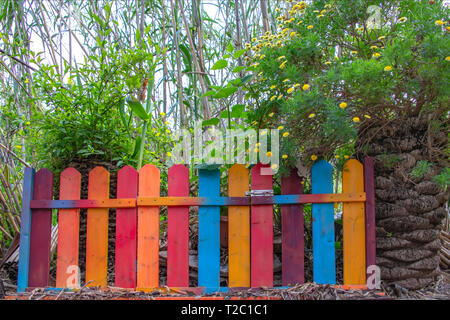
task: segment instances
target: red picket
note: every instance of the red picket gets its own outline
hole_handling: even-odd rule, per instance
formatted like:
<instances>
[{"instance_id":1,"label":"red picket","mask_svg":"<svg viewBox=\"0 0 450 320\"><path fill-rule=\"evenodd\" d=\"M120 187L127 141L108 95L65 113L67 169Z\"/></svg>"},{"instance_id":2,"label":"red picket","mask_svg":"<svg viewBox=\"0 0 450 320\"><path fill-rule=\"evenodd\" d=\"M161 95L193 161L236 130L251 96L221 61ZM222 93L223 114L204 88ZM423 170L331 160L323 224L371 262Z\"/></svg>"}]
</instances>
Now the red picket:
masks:
<instances>
[{"instance_id":1,"label":"red picket","mask_svg":"<svg viewBox=\"0 0 450 320\"><path fill-rule=\"evenodd\" d=\"M137 215L136 208L121 208L116 210L116 223L115 278L115 286L123 288L136 288L136 271L137 245ZM138 172L130 166L125 166L118 172L117 181L117 198L136 198L138 191Z\"/></svg>"},{"instance_id":2,"label":"red picket","mask_svg":"<svg viewBox=\"0 0 450 320\"><path fill-rule=\"evenodd\" d=\"M189 207L168 207L168 226L167 236L168 240L167 249L167 285L175 287L185 287L189 286ZM173 165L168 172L168 196L177 197L175 196L185 197L189 196L189 170L183 165Z\"/></svg>"},{"instance_id":3,"label":"red picket","mask_svg":"<svg viewBox=\"0 0 450 320\"><path fill-rule=\"evenodd\" d=\"M251 205L251 287L258 287L262 286L273 287L273 205ZM273 175L261 175L261 169L270 167L259 163L251 169L251 187L252 191L259 190L273 190Z\"/></svg>"},{"instance_id":4,"label":"red picket","mask_svg":"<svg viewBox=\"0 0 450 320\"><path fill-rule=\"evenodd\" d=\"M303 206L300 204L293 204L289 205L281 205L282 223L282 285L285 286L304 283L304 227ZM293 169L288 177L283 177L281 180L281 190L282 194L302 194L302 180L297 173L297 169Z\"/></svg>"},{"instance_id":5,"label":"red picket","mask_svg":"<svg viewBox=\"0 0 450 320\"><path fill-rule=\"evenodd\" d=\"M28 287L45 287L48 285L49 273L51 237L52 217L52 209L36 209L32 210L31 225L30 250L29 273ZM53 176L52 172L46 169L40 169L35 175L34 181L33 200L47 200L52 199L53 193Z\"/></svg>"}]
</instances>

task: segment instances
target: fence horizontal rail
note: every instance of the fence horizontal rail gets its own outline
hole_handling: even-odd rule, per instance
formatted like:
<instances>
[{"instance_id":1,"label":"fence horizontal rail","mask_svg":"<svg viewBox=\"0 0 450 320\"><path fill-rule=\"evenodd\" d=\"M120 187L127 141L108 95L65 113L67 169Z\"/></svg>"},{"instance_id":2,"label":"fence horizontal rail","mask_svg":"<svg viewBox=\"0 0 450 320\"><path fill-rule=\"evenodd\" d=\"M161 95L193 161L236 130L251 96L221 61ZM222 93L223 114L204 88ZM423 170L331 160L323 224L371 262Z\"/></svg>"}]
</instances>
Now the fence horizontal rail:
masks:
<instances>
[{"instance_id":1,"label":"fence horizontal rail","mask_svg":"<svg viewBox=\"0 0 450 320\"><path fill-rule=\"evenodd\" d=\"M362 202L366 201L366 193L343 193L341 194L314 194L292 195L259 196L247 197L139 197L136 199L116 199L94 200L32 200L29 206L33 209L48 209L103 208L134 208L138 206L235 206L263 205L272 204L278 204L282 205L293 204L316 203L353 202Z\"/></svg>"}]
</instances>

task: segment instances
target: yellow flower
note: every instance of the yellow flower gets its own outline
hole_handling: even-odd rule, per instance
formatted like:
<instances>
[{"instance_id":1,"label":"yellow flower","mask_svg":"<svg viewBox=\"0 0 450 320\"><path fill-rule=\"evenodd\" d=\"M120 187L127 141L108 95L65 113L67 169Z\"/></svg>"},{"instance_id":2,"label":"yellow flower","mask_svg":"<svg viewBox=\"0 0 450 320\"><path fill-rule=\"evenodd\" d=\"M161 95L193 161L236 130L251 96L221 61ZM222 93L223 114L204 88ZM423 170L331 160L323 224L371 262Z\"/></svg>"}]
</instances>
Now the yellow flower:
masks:
<instances>
[{"instance_id":1,"label":"yellow flower","mask_svg":"<svg viewBox=\"0 0 450 320\"><path fill-rule=\"evenodd\" d=\"M169 135L171 132L168 128L166 131Z\"/></svg>"},{"instance_id":2,"label":"yellow flower","mask_svg":"<svg viewBox=\"0 0 450 320\"><path fill-rule=\"evenodd\" d=\"M169 125L169 122L167 121L163 123L166 125Z\"/></svg>"},{"instance_id":3,"label":"yellow flower","mask_svg":"<svg viewBox=\"0 0 450 320\"><path fill-rule=\"evenodd\" d=\"M269 117L273 117L274 113L275 112L273 112L269 114Z\"/></svg>"},{"instance_id":4,"label":"yellow flower","mask_svg":"<svg viewBox=\"0 0 450 320\"><path fill-rule=\"evenodd\" d=\"M374 52L373 57L377 58L381 56L380 53L375 53Z\"/></svg>"},{"instance_id":5,"label":"yellow flower","mask_svg":"<svg viewBox=\"0 0 450 320\"><path fill-rule=\"evenodd\" d=\"M301 85L298 83L297 83L292 86L295 88L299 86Z\"/></svg>"},{"instance_id":6,"label":"yellow flower","mask_svg":"<svg viewBox=\"0 0 450 320\"><path fill-rule=\"evenodd\" d=\"M276 88L276 85L272 85L270 88L271 90L272 88L272 90Z\"/></svg>"},{"instance_id":7,"label":"yellow flower","mask_svg":"<svg viewBox=\"0 0 450 320\"><path fill-rule=\"evenodd\" d=\"M440 20L436 20L435 23L437 26L441 26L445 23L444 22Z\"/></svg>"},{"instance_id":8,"label":"yellow flower","mask_svg":"<svg viewBox=\"0 0 450 320\"><path fill-rule=\"evenodd\" d=\"M357 51L351 51L351 54L355 54L354 55L358 53Z\"/></svg>"},{"instance_id":9,"label":"yellow flower","mask_svg":"<svg viewBox=\"0 0 450 320\"><path fill-rule=\"evenodd\" d=\"M314 115L316 114L312 113L307 117L309 118L313 118L316 116Z\"/></svg>"},{"instance_id":10,"label":"yellow flower","mask_svg":"<svg viewBox=\"0 0 450 320\"><path fill-rule=\"evenodd\" d=\"M258 153L259 151L258 147L257 149L256 147L254 150L255 153Z\"/></svg>"},{"instance_id":11,"label":"yellow flower","mask_svg":"<svg viewBox=\"0 0 450 320\"><path fill-rule=\"evenodd\" d=\"M357 123L358 122L360 122L360 118L359 117L355 117L354 116L353 121Z\"/></svg>"},{"instance_id":12,"label":"yellow flower","mask_svg":"<svg viewBox=\"0 0 450 320\"><path fill-rule=\"evenodd\" d=\"M402 17L399 19L399 23L403 23L407 21L407 18L406 17Z\"/></svg>"},{"instance_id":13,"label":"yellow flower","mask_svg":"<svg viewBox=\"0 0 450 320\"><path fill-rule=\"evenodd\" d=\"M284 126L280 126L279 125L278 130L280 130L284 129Z\"/></svg>"},{"instance_id":14,"label":"yellow flower","mask_svg":"<svg viewBox=\"0 0 450 320\"><path fill-rule=\"evenodd\" d=\"M450 56L448 56L444 59L447 61L450 61Z\"/></svg>"},{"instance_id":15,"label":"yellow flower","mask_svg":"<svg viewBox=\"0 0 450 320\"><path fill-rule=\"evenodd\" d=\"M273 95L270 99L270 101L274 101L277 97L277 95Z\"/></svg>"},{"instance_id":16,"label":"yellow flower","mask_svg":"<svg viewBox=\"0 0 450 320\"><path fill-rule=\"evenodd\" d=\"M317 160L317 156L316 155L312 155L311 158L312 161L316 161Z\"/></svg>"},{"instance_id":17,"label":"yellow flower","mask_svg":"<svg viewBox=\"0 0 450 320\"><path fill-rule=\"evenodd\" d=\"M288 158L288 155L284 154L285 155L282 155L283 160L284 159Z\"/></svg>"},{"instance_id":18,"label":"yellow flower","mask_svg":"<svg viewBox=\"0 0 450 320\"><path fill-rule=\"evenodd\" d=\"M24 125L28 125L32 124L28 121L24 123L26 124Z\"/></svg>"},{"instance_id":19,"label":"yellow flower","mask_svg":"<svg viewBox=\"0 0 450 320\"><path fill-rule=\"evenodd\" d=\"M255 146L257 147L261 146L260 145L259 141L258 144L257 142Z\"/></svg>"},{"instance_id":20,"label":"yellow flower","mask_svg":"<svg viewBox=\"0 0 450 320\"><path fill-rule=\"evenodd\" d=\"M392 66L387 66L383 69L388 72L392 70Z\"/></svg>"},{"instance_id":21,"label":"yellow flower","mask_svg":"<svg viewBox=\"0 0 450 320\"><path fill-rule=\"evenodd\" d=\"M284 81L283 79L283 83L289 82L290 80L289 79L285 79Z\"/></svg>"},{"instance_id":22,"label":"yellow flower","mask_svg":"<svg viewBox=\"0 0 450 320\"><path fill-rule=\"evenodd\" d=\"M271 168L274 170L279 166L276 164L272 164Z\"/></svg>"},{"instance_id":23,"label":"yellow flower","mask_svg":"<svg viewBox=\"0 0 450 320\"><path fill-rule=\"evenodd\" d=\"M311 29L315 26L312 25L310 25L306 27L308 28L306 29Z\"/></svg>"},{"instance_id":24,"label":"yellow flower","mask_svg":"<svg viewBox=\"0 0 450 320\"><path fill-rule=\"evenodd\" d=\"M283 137L285 137L289 136L289 132L284 132L283 135Z\"/></svg>"},{"instance_id":25,"label":"yellow flower","mask_svg":"<svg viewBox=\"0 0 450 320\"><path fill-rule=\"evenodd\" d=\"M288 61L284 61L279 67L281 69L283 69L285 66L287 62Z\"/></svg>"},{"instance_id":26,"label":"yellow flower","mask_svg":"<svg viewBox=\"0 0 450 320\"><path fill-rule=\"evenodd\" d=\"M386 38L386 36L381 36L377 39L380 41Z\"/></svg>"},{"instance_id":27,"label":"yellow flower","mask_svg":"<svg viewBox=\"0 0 450 320\"><path fill-rule=\"evenodd\" d=\"M259 59L261 60L265 57L264 53L263 55L261 55Z\"/></svg>"},{"instance_id":28,"label":"yellow flower","mask_svg":"<svg viewBox=\"0 0 450 320\"><path fill-rule=\"evenodd\" d=\"M446 29L448 31L450 31L450 26L447 26Z\"/></svg>"},{"instance_id":29,"label":"yellow flower","mask_svg":"<svg viewBox=\"0 0 450 320\"><path fill-rule=\"evenodd\" d=\"M261 135L266 135L267 134L267 130L265 130L261 132Z\"/></svg>"},{"instance_id":30,"label":"yellow flower","mask_svg":"<svg viewBox=\"0 0 450 320\"><path fill-rule=\"evenodd\" d=\"M371 117L372 116L366 115L364 115L365 118L370 119Z\"/></svg>"},{"instance_id":31,"label":"yellow flower","mask_svg":"<svg viewBox=\"0 0 450 320\"><path fill-rule=\"evenodd\" d=\"M26 83L30 82L29 81L29 79L27 78L23 81Z\"/></svg>"},{"instance_id":32,"label":"yellow flower","mask_svg":"<svg viewBox=\"0 0 450 320\"><path fill-rule=\"evenodd\" d=\"M311 87L310 86L309 84L305 84L304 86L303 84L302 90L306 91L307 90Z\"/></svg>"},{"instance_id":33,"label":"yellow flower","mask_svg":"<svg viewBox=\"0 0 450 320\"><path fill-rule=\"evenodd\" d=\"M344 158L347 159L350 157L348 155L344 155Z\"/></svg>"},{"instance_id":34,"label":"yellow flower","mask_svg":"<svg viewBox=\"0 0 450 320\"><path fill-rule=\"evenodd\" d=\"M19 151L20 149L21 151L22 147L21 145L15 145L15 149L16 147Z\"/></svg>"},{"instance_id":35,"label":"yellow flower","mask_svg":"<svg viewBox=\"0 0 450 320\"><path fill-rule=\"evenodd\" d=\"M335 156L336 159L340 159L340 156L338 155Z\"/></svg>"},{"instance_id":36,"label":"yellow flower","mask_svg":"<svg viewBox=\"0 0 450 320\"><path fill-rule=\"evenodd\" d=\"M372 46L369 48L373 50L375 49L378 49L378 46L374 46L376 45Z\"/></svg>"},{"instance_id":37,"label":"yellow flower","mask_svg":"<svg viewBox=\"0 0 450 320\"><path fill-rule=\"evenodd\" d=\"M290 37L295 37L296 33L295 31L294 31L290 33Z\"/></svg>"},{"instance_id":38,"label":"yellow flower","mask_svg":"<svg viewBox=\"0 0 450 320\"><path fill-rule=\"evenodd\" d=\"M283 98L283 94L280 94L277 99L277 100L281 100Z\"/></svg>"},{"instance_id":39,"label":"yellow flower","mask_svg":"<svg viewBox=\"0 0 450 320\"><path fill-rule=\"evenodd\" d=\"M70 78L68 78L68 84L72 85L73 84L73 80Z\"/></svg>"},{"instance_id":40,"label":"yellow flower","mask_svg":"<svg viewBox=\"0 0 450 320\"><path fill-rule=\"evenodd\" d=\"M292 87L288 89L287 92L288 93L290 94L291 93L294 91L294 88Z\"/></svg>"},{"instance_id":41,"label":"yellow flower","mask_svg":"<svg viewBox=\"0 0 450 320\"><path fill-rule=\"evenodd\" d=\"M339 106L341 109L345 109L347 107L347 103L346 102L342 102Z\"/></svg>"},{"instance_id":42,"label":"yellow flower","mask_svg":"<svg viewBox=\"0 0 450 320\"><path fill-rule=\"evenodd\" d=\"M333 64L329 61L326 61L325 63L326 65L330 65Z\"/></svg>"},{"instance_id":43,"label":"yellow flower","mask_svg":"<svg viewBox=\"0 0 450 320\"><path fill-rule=\"evenodd\" d=\"M170 157L172 156L171 152L167 152L167 156Z\"/></svg>"},{"instance_id":44,"label":"yellow flower","mask_svg":"<svg viewBox=\"0 0 450 320\"><path fill-rule=\"evenodd\" d=\"M271 157L272 156L272 152L268 151L270 152L267 152L267 157Z\"/></svg>"}]
</instances>

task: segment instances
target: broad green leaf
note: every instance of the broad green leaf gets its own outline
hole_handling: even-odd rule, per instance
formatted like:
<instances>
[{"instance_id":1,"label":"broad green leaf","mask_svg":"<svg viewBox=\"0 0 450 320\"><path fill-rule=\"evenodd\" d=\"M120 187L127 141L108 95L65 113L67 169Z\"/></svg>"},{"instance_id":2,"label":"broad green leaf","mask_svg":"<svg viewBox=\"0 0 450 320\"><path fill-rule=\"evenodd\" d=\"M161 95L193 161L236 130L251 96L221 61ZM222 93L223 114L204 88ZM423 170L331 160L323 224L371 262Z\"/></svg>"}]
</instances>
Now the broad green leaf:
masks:
<instances>
[{"instance_id":1,"label":"broad green leaf","mask_svg":"<svg viewBox=\"0 0 450 320\"><path fill-rule=\"evenodd\" d=\"M224 112L223 110L220 114L220 118L225 119L227 119L229 117L229 113L226 109Z\"/></svg>"},{"instance_id":2,"label":"broad green leaf","mask_svg":"<svg viewBox=\"0 0 450 320\"><path fill-rule=\"evenodd\" d=\"M246 51L246 49L243 49L239 50L233 53L233 58L236 59L240 58Z\"/></svg>"},{"instance_id":3,"label":"broad green leaf","mask_svg":"<svg viewBox=\"0 0 450 320\"><path fill-rule=\"evenodd\" d=\"M131 158L134 159L135 159L138 154L139 150L140 150L141 138L139 135L136 139L135 144L134 150L132 155Z\"/></svg>"},{"instance_id":4,"label":"broad green leaf","mask_svg":"<svg viewBox=\"0 0 450 320\"><path fill-rule=\"evenodd\" d=\"M214 90L211 90L205 93L206 94L201 95L201 98L213 95L216 93Z\"/></svg>"},{"instance_id":5,"label":"broad green leaf","mask_svg":"<svg viewBox=\"0 0 450 320\"><path fill-rule=\"evenodd\" d=\"M225 68L228 66L228 62L225 60L220 60L218 61L213 65L212 70L217 70Z\"/></svg>"},{"instance_id":6,"label":"broad green leaf","mask_svg":"<svg viewBox=\"0 0 450 320\"><path fill-rule=\"evenodd\" d=\"M241 78L242 84L244 84L250 80L253 76L254 75L246 75L248 76L243 76L245 77Z\"/></svg>"},{"instance_id":7,"label":"broad green leaf","mask_svg":"<svg viewBox=\"0 0 450 320\"><path fill-rule=\"evenodd\" d=\"M149 115L146 112L144 108L140 102L132 99L128 97L126 101L132 110L141 120L145 121L149 119Z\"/></svg>"},{"instance_id":8,"label":"broad green leaf","mask_svg":"<svg viewBox=\"0 0 450 320\"><path fill-rule=\"evenodd\" d=\"M202 126L216 126L219 124L220 120L217 118L213 118L206 120L202 122Z\"/></svg>"},{"instance_id":9,"label":"broad green leaf","mask_svg":"<svg viewBox=\"0 0 450 320\"><path fill-rule=\"evenodd\" d=\"M234 47L231 42L230 42L227 47L226 49L229 53L233 52L234 48Z\"/></svg>"},{"instance_id":10,"label":"broad green leaf","mask_svg":"<svg viewBox=\"0 0 450 320\"><path fill-rule=\"evenodd\" d=\"M236 92L239 89L235 87L227 87L218 91L213 97L217 99L222 98L226 98L230 96Z\"/></svg>"},{"instance_id":11,"label":"broad green leaf","mask_svg":"<svg viewBox=\"0 0 450 320\"><path fill-rule=\"evenodd\" d=\"M234 73L238 73L244 70L246 67L242 66L237 66L231 71Z\"/></svg>"}]
</instances>

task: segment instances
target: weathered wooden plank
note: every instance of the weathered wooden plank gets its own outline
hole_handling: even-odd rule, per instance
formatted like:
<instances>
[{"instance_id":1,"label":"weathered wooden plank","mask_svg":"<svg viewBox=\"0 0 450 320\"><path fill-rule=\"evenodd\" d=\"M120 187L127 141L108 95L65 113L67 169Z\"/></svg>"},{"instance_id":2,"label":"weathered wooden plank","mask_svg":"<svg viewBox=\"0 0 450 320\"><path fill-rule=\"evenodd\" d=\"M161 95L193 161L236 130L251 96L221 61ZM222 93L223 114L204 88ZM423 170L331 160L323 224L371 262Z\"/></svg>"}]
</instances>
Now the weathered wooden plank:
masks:
<instances>
[{"instance_id":1,"label":"weathered wooden plank","mask_svg":"<svg viewBox=\"0 0 450 320\"><path fill-rule=\"evenodd\" d=\"M94 208L87 211L86 260L86 280L87 286L96 286L107 287L108 234L108 208ZM93 199L100 200L109 198L109 184L110 174L104 167L96 167L89 172L88 195L88 199Z\"/></svg>"},{"instance_id":2,"label":"weathered wooden plank","mask_svg":"<svg viewBox=\"0 0 450 320\"><path fill-rule=\"evenodd\" d=\"M229 276L229 287L250 287L250 206L230 206L228 209L228 224ZM249 171L243 164L235 164L229 169L228 176L228 195L231 197L244 197L249 190Z\"/></svg>"},{"instance_id":3,"label":"weathered wooden plank","mask_svg":"<svg viewBox=\"0 0 450 320\"><path fill-rule=\"evenodd\" d=\"M366 268L370 266L376 265L376 236L375 229L376 231L375 218L375 195L374 172L374 159L371 157L366 157L364 160L364 187L367 199L365 203L365 230L366 252Z\"/></svg>"},{"instance_id":4,"label":"weathered wooden plank","mask_svg":"<svg viewBox=\"0 0 450 320\"><path fill-rule=\"evenodd\" d=\"M57 254L56 287L64 288L69 287L80 287L78 274L73 274L78 272L79 242L79 209L60 209L58 215L58 233ZM81 174L74 168L67 168L60 174L60 199L64 199L75 200L80 199L81 189Z\"/></svg>"},{"instance_id":5,"label":"weathered wooden plank","mask_svg":"<svg viewBox=\"0 0 450 320\"><path fill-rule=\"evenodd\" d=\"M252 197L251 216L251 287L258 287L260 286L273 287L273 205L257 205L253 204L253 199L259 197ZM273 190L273 175L261 175L261 169L265 168L267 171L269 166L259 163L251 169L251 190Z\"/></svg>"},{"instance_id":6,"label":"weathered wooden plank","mask_svg":"<svg viewBox=\"0 0 450 320\"><path fill-rule=\"evenodd\" d=\"M138 207L138 215L137 270L137 287L159 287L159 207ZM151 196L156 197L160 195L160 171L156 166L148 164L139 169L139 196Z\"/></svg>"},{"instance_id":7,"label":"weathered wooden plank","mask_svg":"<svg viewBox=\"0 0 450 320\"><path fill-rule=\"evenodd\" d=\"M366 257L365 250L365 228L364 203L343 203L343 269L344 285L351 284L349 285L366 284L366 272L365 261ZM351 159L344 164L342 186L343 192L364 192L364 176L363 167L361 163L355 159Z\"/></svg>"},{"instance_id":8,"label":"weathered wooden plank","mask_svg":"<svg viewBox=\"0 0 450 320\"><path fill-rule=\"evenodd\" d=\"M30 207L30 201L32 200L33 194L35 170L30 167L26 167L24 171L24 175L22 199L21 224L19 250L18 276L17 285L17 292L24 292L28 286L29 272L30 248L31 224L32 211Z\"/></svg>"},{"instance_id":9,"label":"weathered wooden plank","mask_svg":"<svg viewBox=\"0 0 450 320\"><path fill-rule=\"evenodd\" d=\"M52 211L49 209L37 209L32 211L31 224L30 259L29 270L29 287L45 287L48 285L49 273L51 237L52 215ZM53 175L48 169L41 169L35 174L33 194L33 199L52 199L53 191Z\"/></svg>"},{"instance_id":10,"label":"weathered wooden plank","mask_svg":"<svg viewBox=\"0 0 450 320\"><path fill-rule=\"evenodd\" d=\"M168 207L168 231L167 233L168 241L167 282L168 286L177 287L189 287L189 207ZM185 197L189 196L189 170L183 165L174 165L169 169L168 176L168 196L178 196Z\"/></svg>"},{"instance_id":11,"label":"weathered wooden plank","mask_svg":"<svg viewBox=\"0 0 450 320\"><path fill-rule=\"evenodd\" d=\"M282 285L286 286L304 283L304 228L303 207L301 204L281 205L282 223ZM290 171L290 175L281 179L281 190L282 194L302 194L302 188L301 179L297 173L297 168Z\"/></svg>"},{"instance_id":12,"label":"weathered wooden plank","mask_svg":"<svg viewBox=\"0 0 450 320\"><path fill-rule=\"evenodd\" d=\"M198 271L198 285L213 288L220 288L220 206L214 207L213 206L205 207L199 206L199 230L198 253L199 264ZM199 196L205 197L209 196L216 197L220 196L220 172L217 168L213 170L199 170Z\"/></svg>"},{"instance_id":13,"label":"weathered wooden plank","mask_svg":"<svg viewBox=\"0 0 450 320\"><path fill-rule=\"evenodd\" d=\"M312 221L313 243L313 274L314 282L321 284L336 284L335 263L335 251L334 228L334 210L332 202L324 204L312 204ZM313 165L311 170L312 190L313 194L333 193L332 166L327 162L322 160L317 162Z\"/></svg>"},{"instance_id":14,"label":"weathered wooden plank","mask_svg":"<svg viewBox=\"0 0 450 320\"><path fill-rule=\"evenodd\" d=\"M115 254L115 286L122 288L136 288L136 270L137 248L137 215L136 208L119 208L116 212L116 231ZM138 173L132 166L125 166L118 172L117 181L117 198L130 198L137 197L138 189Z\"/></svg>"}]
</instances>

